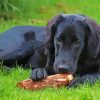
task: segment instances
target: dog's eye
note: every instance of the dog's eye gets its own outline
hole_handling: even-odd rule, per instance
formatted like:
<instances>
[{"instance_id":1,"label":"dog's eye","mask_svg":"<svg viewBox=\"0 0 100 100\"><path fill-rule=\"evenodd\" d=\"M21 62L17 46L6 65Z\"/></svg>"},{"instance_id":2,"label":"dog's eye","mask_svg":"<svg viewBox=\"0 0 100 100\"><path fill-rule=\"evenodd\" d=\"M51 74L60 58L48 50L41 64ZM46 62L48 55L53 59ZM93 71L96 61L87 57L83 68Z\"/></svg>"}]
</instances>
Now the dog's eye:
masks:
<instances>
[{"instance_id":1,"label":"dog's eye","mask_svg":"<svg viewBox=\"0 0 100 100\"><path fill-rule=\"evenodd\" d=\"M61 38L59 37L57 38L56 39L58 43L62 42Z\"/></svg>"},{"instance_id":2,"label":"dog's eye","mask_svg":"<svg viewBox=\"0 0 100 100\"><path fill-rule=\"evenodd\" d=\"M72 46L76 46L80 45L81 41L80 43L80 40L78 40L72 44Z\"/></svg>"},{"instance_id":3,"label":"dog's eye","mask_svg":"<svg viewBox=\"0 0 100 100\"><path fill-rule=\"evenodd\" d=\"M56 38L57 42L61 42L64 41L65 37L63 34L62 35Z\"/></svg>"},{"instance_id":4,"label":"dog's eye","mask_svg":"<svg viewBox=\"0 0 100 100\"><path fill-rule=\"evenodd\" d=\"M56 38L57 43L56 41L57 45L56 43L57 48L61 48L62 46L62 40L59 36L59 38Z\"/></svg>"},{"instance_id":5,"label":"dog's eye","mask_svg":"<svg viewBox=\"0 0 100 100\"><path fill-rule=\"evenodd\" d=\"M66 36L62 35L59 37L63 40L66 38L64 37Z\"/></svg>"}]
</instances>

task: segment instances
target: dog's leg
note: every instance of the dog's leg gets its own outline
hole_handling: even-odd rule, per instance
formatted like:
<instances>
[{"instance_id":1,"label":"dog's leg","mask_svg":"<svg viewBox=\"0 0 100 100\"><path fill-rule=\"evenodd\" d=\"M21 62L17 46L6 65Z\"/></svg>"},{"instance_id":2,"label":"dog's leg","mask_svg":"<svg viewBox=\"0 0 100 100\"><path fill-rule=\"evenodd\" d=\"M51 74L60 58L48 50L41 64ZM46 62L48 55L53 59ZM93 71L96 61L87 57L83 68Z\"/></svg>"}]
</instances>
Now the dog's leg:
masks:
<instances>
[{"instance_id":1,"label":"dog's leg","mask_svg":"<svg viewBox=\"0 0 100 100\"><path fill-rule=\"evenodd\" d=\"M98 80L100 80L100 73L98 72L94 73L91 73L84 75L81 77L73 79L69 85L68 88L72 87L76 87L81 84L85 84L84 83L88 82L92 85L93 84Z\"/></svg>"},{"instance_id":2,"label":"dog's leg","mask_svg":"<svg viewBox=\"0 0 100 100\"><path fill-rule=\"evenodd\" d=\"M28 65L31 65L32 69L31 76L30 74L30 79L35 80L36 81L47 77L47 72L45 68L46 62L46 57L42 52L44 51L40 50L36 50L33 55L30 59L28 63Z\"/></svg>"}]
</instances>

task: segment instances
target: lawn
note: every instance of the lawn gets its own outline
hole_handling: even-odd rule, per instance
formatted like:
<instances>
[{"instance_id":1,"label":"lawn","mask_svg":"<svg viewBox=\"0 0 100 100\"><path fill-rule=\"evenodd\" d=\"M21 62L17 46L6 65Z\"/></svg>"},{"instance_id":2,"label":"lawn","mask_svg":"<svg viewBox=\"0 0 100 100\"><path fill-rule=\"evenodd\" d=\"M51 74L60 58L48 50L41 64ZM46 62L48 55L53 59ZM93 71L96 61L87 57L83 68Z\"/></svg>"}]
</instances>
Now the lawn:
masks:
<instances>
[{"instance_id":1,"label":"lawn","mask_svg":"<svg viewBox=\"0 0 100 100\"><path fill-rule=\"evenodd\" d=\"M92 87L87 84L86 84L83 86L81 86L75 89L73 88L69 90L64 87L58 89L54 89L50 88L42 90L34 91L32 91L20 89L16 87L16 83L20 81L21 80L27 79L29 76L30 70L24 70L21 68L16 68L18 69L13 69L9 72L4 72L6 71L2 72L0 70L0 100L100 100L100 82L98 82L93 86Z\"/></svg>"},{"instance_id":2,"label":"lawn","mask_svg":"<svg viewBox=\"0 0 100 100\"><path fill-rule=\"evenodd\" d=\"M54 16L60 13L73 13L84 14L92 18L98 22L96 23L100 23L100 13L99 15L100 9L100 0L10 0L14 6L15 5L17 8L17 10L11 10L3 12L0 12L0 32L2 32L14 26L19 25L46 25L47 21ZM93 86L88 85L90 84L85 84L84 86L80 86L77 88L73 88L69 90L64 87L58 89L54 89L48 88L43 90L37 91L32 91L20 89L16 87L16 83L20 81L28 78L31 71L32 70L25 70L21 68L15 68L10 71L3 70L0 70L0 100L42 100L100 100L100 81L99 81ZM6 19L5 17L6 15Z\"/></svg>"}]
</instances>

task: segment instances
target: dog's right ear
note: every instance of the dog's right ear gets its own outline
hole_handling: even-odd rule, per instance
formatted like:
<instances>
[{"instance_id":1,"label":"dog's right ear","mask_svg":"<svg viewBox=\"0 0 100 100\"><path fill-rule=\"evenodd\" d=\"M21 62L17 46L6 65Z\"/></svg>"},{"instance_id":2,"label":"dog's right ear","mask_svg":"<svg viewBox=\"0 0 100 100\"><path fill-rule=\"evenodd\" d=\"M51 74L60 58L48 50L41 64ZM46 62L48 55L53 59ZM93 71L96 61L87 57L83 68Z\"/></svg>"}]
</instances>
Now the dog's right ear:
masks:
<instances>
[{"instance_id":1,"label":"dog's right ear","mask_svg":"<svg viewBox=\"0 0 100 100\"><path fill-rule=\"evenodd\" d=\"M47 55L47 61L46 68L47 68L51 69L48 71L52 70L52 67L47 67L49 66L53 66L54 61L55 57L55 52L54 41L54 37L56 32L56 28L58 24L62 21L63 18L64 20L64 16L61 14L51 19L48 23L46 27L46 34L47 34L45 42L46 46L45 51L45 55Z\"/></svg>"},{"instance_id":2,"label":"dog's right ear","mask_svg":"<svg viewBox=\"0 0 100 100\"><path fill-rule=\"evenodd\" d=\"M51 19L48 23L46 27L46 30L47 34L45 43L50 42L52 42L54 38L56 29L56 27L64 18L62 14L61 14L59 15L58 15Z\"/></svg>"}]
</instances>

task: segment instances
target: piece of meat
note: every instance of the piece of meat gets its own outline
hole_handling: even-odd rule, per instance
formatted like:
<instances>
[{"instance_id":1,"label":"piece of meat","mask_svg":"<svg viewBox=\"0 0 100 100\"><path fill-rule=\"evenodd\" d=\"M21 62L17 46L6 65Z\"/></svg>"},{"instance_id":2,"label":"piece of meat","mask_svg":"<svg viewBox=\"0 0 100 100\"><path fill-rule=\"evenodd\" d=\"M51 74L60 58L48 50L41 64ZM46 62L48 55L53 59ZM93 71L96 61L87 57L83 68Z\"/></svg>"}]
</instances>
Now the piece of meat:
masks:
<instances>
[{"instance_id":1,"label":"piece of meat","mask_svg":"<svg viewBox=\"0 0 100 100\"><path fill-rule=\"evenodd\" d=\"M26 89L33 90L43 89L47 87L55 87L55 88L68 85L73 78L74 77L70 74L55 74L57 75L52 75L47 77L47 78L40 81L36 82L30 79L22 81L16 84L18 85L15 86Z\"/></svg>"}]
</instances>

